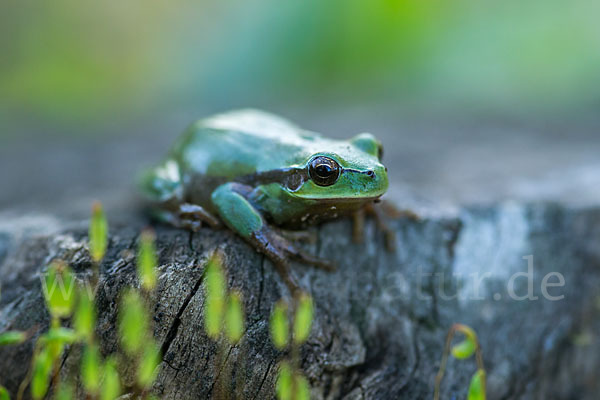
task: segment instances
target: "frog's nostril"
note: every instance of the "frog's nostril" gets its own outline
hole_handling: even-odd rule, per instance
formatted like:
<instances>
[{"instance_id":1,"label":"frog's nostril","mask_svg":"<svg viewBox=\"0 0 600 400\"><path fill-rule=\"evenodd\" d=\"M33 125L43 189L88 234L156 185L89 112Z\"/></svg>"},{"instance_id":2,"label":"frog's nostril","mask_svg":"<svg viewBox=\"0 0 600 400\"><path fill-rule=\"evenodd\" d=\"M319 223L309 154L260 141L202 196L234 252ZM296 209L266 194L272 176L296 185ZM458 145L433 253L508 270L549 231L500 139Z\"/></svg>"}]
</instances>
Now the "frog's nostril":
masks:
<instances>
[{"instance_id":1,"label":"frog's nostril","mask_svg":"<svg viewBox=\"0 0 600 400\"><path fill-rule=\"evenodd\" d=\"M369 170L368 172L367 170L367 175L372 178L376 177L375 176L375 172L371 170Z\"/></svg>"}]
</instances>

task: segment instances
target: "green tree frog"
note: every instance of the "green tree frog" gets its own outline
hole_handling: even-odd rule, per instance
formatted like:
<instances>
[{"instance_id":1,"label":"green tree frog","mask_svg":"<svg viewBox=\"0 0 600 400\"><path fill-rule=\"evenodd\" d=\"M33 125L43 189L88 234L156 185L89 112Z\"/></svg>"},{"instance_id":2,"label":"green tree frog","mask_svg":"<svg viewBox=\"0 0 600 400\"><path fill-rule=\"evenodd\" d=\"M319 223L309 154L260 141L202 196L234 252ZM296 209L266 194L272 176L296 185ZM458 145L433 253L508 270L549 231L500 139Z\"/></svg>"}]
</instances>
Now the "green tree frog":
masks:
<instances>
[{"instance_id":1,"label":"green tree frog","mask_svg":"<svg viewBox=\"0 0 600 400\"><path fill-rule=\"evenodd\" d=\"M332 263L311 255L302 250L285 235L284 229L299 229L321 221L360 211L383 195L388 187L387 169L381 162L382 145L372 134L362 133L349 140L334 140L300 128L280 117L258 110L241 110L226 113L200 120L191 125L176 142L164 160L157 166L144 174L141 184L144 194L151 200L160 219L179 227L196 230L204 223L214 227L225 225L244 239L258 251L264 253L274 264L291 291L297 291L298 286L289 270L289 259L294 259L326 269L332 269Z\"/></svg>"}]
</instances>

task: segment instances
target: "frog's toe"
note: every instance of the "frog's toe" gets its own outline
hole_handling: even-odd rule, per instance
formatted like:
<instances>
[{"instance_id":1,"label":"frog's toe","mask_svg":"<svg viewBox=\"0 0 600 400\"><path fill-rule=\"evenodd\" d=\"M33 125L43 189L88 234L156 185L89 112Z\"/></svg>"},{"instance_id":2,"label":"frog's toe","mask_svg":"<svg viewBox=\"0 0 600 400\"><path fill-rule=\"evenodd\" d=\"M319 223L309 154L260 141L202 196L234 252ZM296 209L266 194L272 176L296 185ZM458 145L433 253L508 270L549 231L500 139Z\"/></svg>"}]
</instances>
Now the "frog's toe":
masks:
<instances>
[{"instance_id":1,"label":"frog's toe","mask_svg":"<svg viewBox=\"0 0 600 400\"><path fill-rule=\"evenodd\" d=\"M420 220L420 216L409 210L399 210L391 203L382 201L377 204L373 203L368 204L362 209L358 211L354 214L354 241L360 243L363 241L365 220L366 216L372 216L375 220L376 225L379 231L383 232L385 240L385 247L388 252L396 252L396 232L390 227L388 223L390 219L405 218L416 221Z\"/></svg>"},{"instance_id":2,"label":"frog's toe","mask_svg":"<svg viewBox=\"0 0 600 400\"><path fill-rule=\"evenodd\" d=\"M354 212L352 216L353 218L353 224L352 239L355 244L362 244L364 241L365 219L366 219L365 210L361 209Z\"/></svg>"},{"instance_id":3,"label":"frog's toe","mask_svg":"<svg viewBox=\"0 0 600 400\"><path fill-rule=\"evenodd\" d=\"M313 266L317 268L332 272L337 269L336 265L330 260L314 256L305 252L300 250L296 250L292 255L292 257L302 262Z\"/></svg>"},{"instance_id":4,"label":"frog's toe","mask_svg":"<svg viewBox=\"0 0 600 400\"><path fill-rule=\"evenodd\" d=\"M317 268L322 269L329 272L335 272L337 269L337 265L333 262L329 260L325 259L316 258L308 263L312 265Z\"/></svg>"},{"instance_id":5,"label":"frog's toe","mask_svg":"<svg viewBox=\"0 0 600 400\"><path fill-rule=\"evenodd\" d=\"M185 229L195 232L199 232L203 225L201 221L195 220L185 219L181 219L179 222L179 227Z\"/></svg>"},{"instance_id":6,"label":"frog's toe","mask_svg":"<svg viewBox=\"0 0 600 400\"><path fill-rule=\"evenodd\" d=\"M396 233L392 230L386 230L385 232L384 230L385 243L385 247L388 252L395 252L396 250Z\"/></svg>"},{"instance_id":7,"label":"frog's toe","mask_svg":"<svg viewBox=\"0 0 600 400\"><path fill-rule=\"evenodd\" d=\"M264 228L260 233L253 236L253 241L256 247L260 249L276 262L285 263L289 259L294 259L306 264L329 271L333 271L336 269L333 263L328 260L314 256L303 250L286 238L282 232L269 228Z\"/></svg>"}]
</instances>

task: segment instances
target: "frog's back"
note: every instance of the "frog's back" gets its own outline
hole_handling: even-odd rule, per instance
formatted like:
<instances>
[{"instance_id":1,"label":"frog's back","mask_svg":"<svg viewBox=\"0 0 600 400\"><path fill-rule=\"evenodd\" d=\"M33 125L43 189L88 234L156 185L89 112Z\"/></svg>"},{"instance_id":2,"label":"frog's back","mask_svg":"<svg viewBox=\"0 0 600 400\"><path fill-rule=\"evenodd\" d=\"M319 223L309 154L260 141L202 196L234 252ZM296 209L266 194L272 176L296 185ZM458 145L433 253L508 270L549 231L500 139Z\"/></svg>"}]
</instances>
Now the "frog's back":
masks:
<instances>
[{"instance_id":1,"label":"frog's back","mask_svg":"<svg viewBox=\"0 0 600 400\"><path fill-rule=\"evenodd\" d=\"M197 121L181 137L172 150L171 157L178 161L182 173L186 174L211 176L215 178L232 179L257 172L281 168L293 164L295 159L303 159L306 147L305 142L319 135L305 132L282 118L258 110L240 110Z\"/></svg>"},{"instance_id":2,"label":"frog's back","mask_svg":"<svg viewBox=\"0 0 600 400\"><path fill-rule=\"evenodd\" d=\"M210 209L210 193L220 185L255 173L286 168L305 161L308 154L307 143L318 139L320 135L302 130L286 120L265 112L254 110L239 110L197 121L177 140L168 158L176 162L180 180L183 184L183 199Z\"/></svg>"}]
</instances>

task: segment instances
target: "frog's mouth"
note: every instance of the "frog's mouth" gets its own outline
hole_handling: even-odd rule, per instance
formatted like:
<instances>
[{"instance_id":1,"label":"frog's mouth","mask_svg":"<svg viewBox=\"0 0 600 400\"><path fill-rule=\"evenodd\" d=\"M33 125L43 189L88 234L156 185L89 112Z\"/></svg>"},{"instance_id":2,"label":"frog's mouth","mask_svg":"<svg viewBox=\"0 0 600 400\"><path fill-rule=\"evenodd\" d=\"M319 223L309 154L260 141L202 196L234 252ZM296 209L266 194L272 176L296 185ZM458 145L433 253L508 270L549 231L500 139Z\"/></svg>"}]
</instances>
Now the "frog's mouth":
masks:
<instances>
[{"instance_id":1,"label":"frog's mouth","mask_svg":"<svg viewBox=\"0 0 600 400\"><path fill-rule=\"evenodd\" d=\"M356 204L361 205L372 202L380 202L382 195L376 196L352 197L337 197L309 198L309 199L318 201L321 203L329 205L334 204L344 203L351 204L355 203Z\"/></svg>"}]
</instances>

